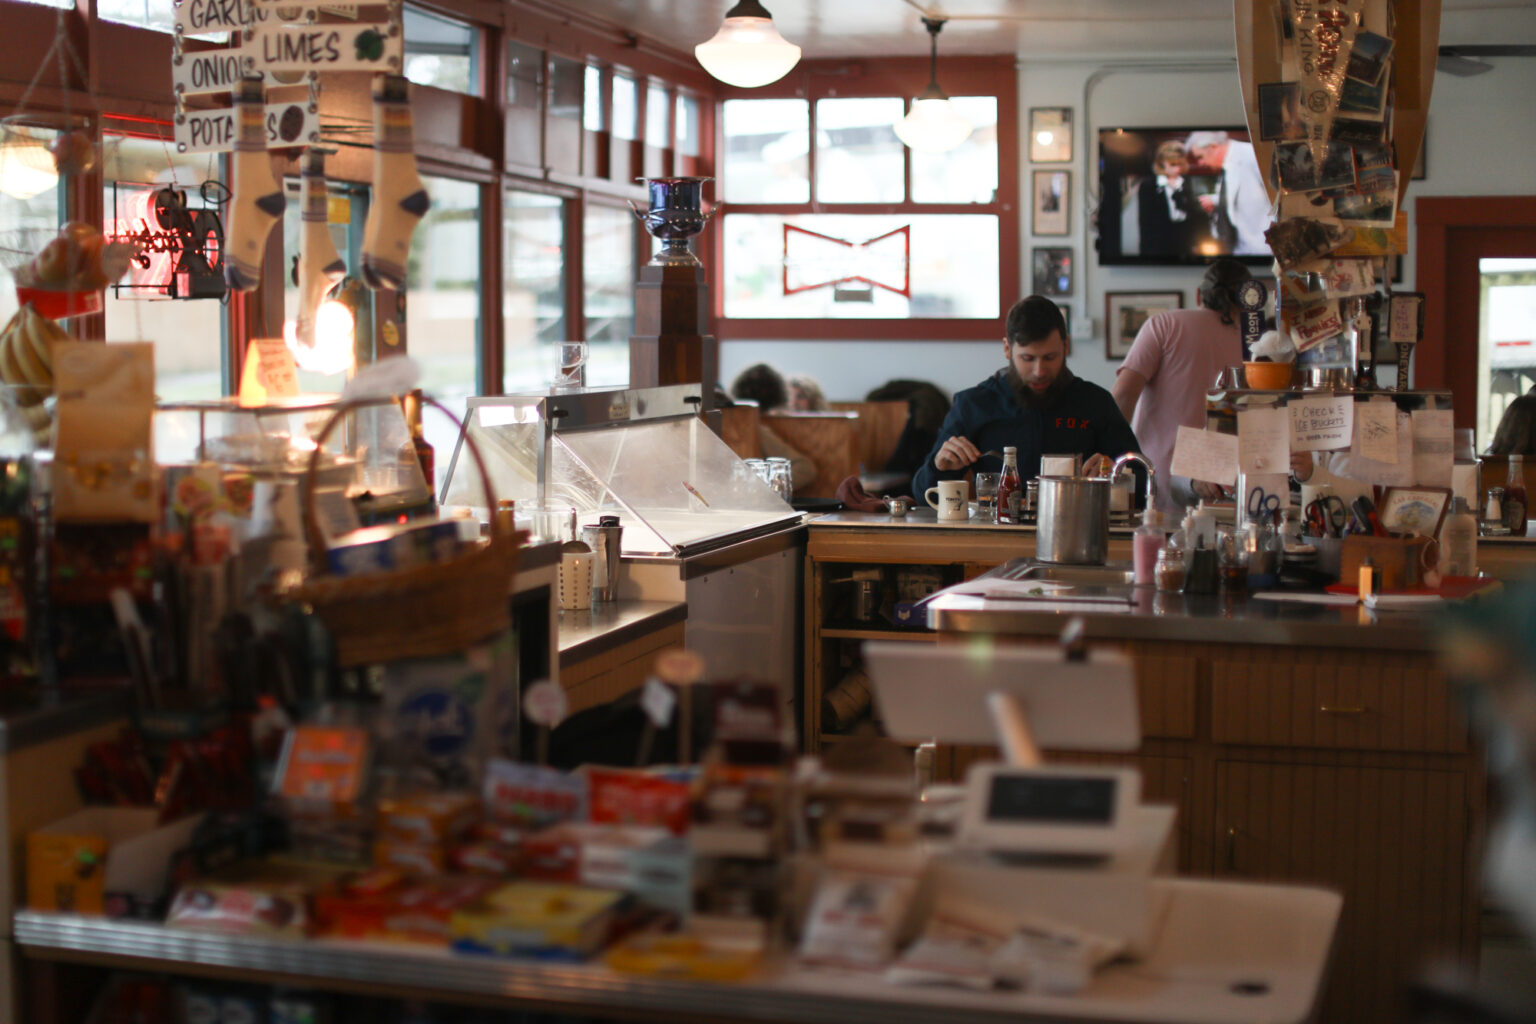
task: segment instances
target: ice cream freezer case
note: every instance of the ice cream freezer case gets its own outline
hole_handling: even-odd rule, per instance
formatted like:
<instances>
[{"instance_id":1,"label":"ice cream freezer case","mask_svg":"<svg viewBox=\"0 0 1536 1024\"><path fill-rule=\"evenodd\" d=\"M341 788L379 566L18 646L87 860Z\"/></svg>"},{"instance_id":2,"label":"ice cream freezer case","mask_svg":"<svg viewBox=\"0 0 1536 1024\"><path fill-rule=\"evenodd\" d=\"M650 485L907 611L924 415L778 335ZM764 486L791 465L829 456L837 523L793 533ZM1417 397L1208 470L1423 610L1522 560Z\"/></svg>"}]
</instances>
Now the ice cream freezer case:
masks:
<instances>
[{"instance_id":1,"label":"ice cream freezer case","mask_svg":"<svg viewBox=\"0 0 1536 1024\"><path fill-rule=\"evenodd\" d=\"M600 516L617 516L622 529L620 599L687 601L686 644L704 656L710 674L736 673L780 682L790 694L797 684L799 617L804 536L802 516L754 474L699 416L703 390L696 384L649 388L600 388L470 399L441 494L442 505L468 507L489 516L493 502L513 500L518 520L558 539L573 515L579 525L596 524ZM484 482L474 466L470 441L485 463Z\"/></svg>"}]
</instances>

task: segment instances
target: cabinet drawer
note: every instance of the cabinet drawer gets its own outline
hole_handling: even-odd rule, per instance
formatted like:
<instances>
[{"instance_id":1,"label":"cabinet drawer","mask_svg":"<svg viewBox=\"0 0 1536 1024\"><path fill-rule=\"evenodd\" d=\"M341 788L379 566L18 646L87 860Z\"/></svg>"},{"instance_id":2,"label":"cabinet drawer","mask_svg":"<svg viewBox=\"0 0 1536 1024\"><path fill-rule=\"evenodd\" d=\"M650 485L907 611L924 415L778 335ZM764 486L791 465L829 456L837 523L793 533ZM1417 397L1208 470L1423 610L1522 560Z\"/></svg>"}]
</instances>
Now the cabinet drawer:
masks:
<instances>
[{"instance_id":1,"label":"cabinet drawer","mask_svg":"<svg viewBox=\"0 0 1536 1024\"><path fill-rule=\"evenodd\" d=\"M1387 659L1357 652L1331 652L1327 663L1293 661L1282 656L1266 660L1214 660L1212 666L1212 739L1218 743L1338 749L1410 751L1438 753L1460 752L1467 749L1467 730L1452 701L1449 689L1435 670L1433 659Z\"/></svg>"}]
</instances>

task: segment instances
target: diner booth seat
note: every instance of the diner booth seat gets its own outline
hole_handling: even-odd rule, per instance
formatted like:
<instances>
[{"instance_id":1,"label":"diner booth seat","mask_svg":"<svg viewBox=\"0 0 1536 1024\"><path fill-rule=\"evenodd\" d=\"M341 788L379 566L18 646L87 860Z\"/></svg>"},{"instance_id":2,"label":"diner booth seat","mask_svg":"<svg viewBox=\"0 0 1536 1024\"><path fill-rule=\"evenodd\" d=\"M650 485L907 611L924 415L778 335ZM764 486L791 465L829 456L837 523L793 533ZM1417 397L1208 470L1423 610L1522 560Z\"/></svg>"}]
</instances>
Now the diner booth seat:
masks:
<instances>
[{"instance_id":1,"label":"diner booth seat","mask_svg":"<svg viewBox=\"0 0 1536 1024\"><path fill-rule=\"evenodd\" d=\"M721 408L721 438L740 459L762 458L763 452L758 431L760 423L760 411L756 405L740 404Z\"/></svg>"},{"instance_id":2,"label":"diner booth seat","mask_svg":"<svg viewBox=\"0 0 1536 1024\"><path fill-rule=\"evenodd\" d=\"M859 472L859 414L848 412L771 412L762 415L762 422L788 444L809 457L817 467L816 479L809 487L796 489L796 497L832 498L842 480Z\"/></svg>"},{"instance_id":3,"label":"diner booth seat","mask_svg":"<svg viewBox=\"0 0 1536 1024\"><path fill-rule=\"evenodd\" d=\"M855 412L858 416L858 455L862 477L882 473L895 450L907 422L909 414L908 402L904 400L833 402L829 406L833 411Z\"/></svg>"}]
</instances>

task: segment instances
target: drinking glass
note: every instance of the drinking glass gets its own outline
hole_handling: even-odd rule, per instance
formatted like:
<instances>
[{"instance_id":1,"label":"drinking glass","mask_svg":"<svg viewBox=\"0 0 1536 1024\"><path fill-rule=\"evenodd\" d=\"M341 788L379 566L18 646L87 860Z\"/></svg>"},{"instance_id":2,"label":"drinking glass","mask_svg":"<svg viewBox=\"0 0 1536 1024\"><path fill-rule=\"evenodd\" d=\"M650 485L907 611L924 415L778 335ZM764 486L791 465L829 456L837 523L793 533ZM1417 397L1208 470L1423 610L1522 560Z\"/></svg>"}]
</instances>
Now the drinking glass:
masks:
<instances>
[{"instance_id":1,"label":"drinking glass","mask_svg":"<svg viewBox=\"0 0 1536 1024\"><path fill-rule=\"evenodd\" d=\"M584 341L569 340L559 342L558 363L554 383L556 389L569 389L584 388L586 384L586 374L585 369L589 353L588 342Z\"/></svg>"},{"instance_id":2,"label":"drinking glass","mask_svg":"<svg viewBox=\"0 0 1536 1024\"><path fill-rule=\"evenodd\" d=\"M1000 473L994 472L977 472L974 477L974 487L978 508L978 517L985 521L990 521L994 518L993 514L995 506L1000 477Z\"/></svg>"},{"instance_id":3,"label":"drinking glass","mask_svg":"<svg viewBox=\"0 0 1536 1024\"><path fill-rule=\"evenodd\" d=\"M771 457L766 460L769 473L769 484L785 502L791 502L793 495L792 472L792 463L788 458L780 457Z\"/></svg>"}]
</instances>

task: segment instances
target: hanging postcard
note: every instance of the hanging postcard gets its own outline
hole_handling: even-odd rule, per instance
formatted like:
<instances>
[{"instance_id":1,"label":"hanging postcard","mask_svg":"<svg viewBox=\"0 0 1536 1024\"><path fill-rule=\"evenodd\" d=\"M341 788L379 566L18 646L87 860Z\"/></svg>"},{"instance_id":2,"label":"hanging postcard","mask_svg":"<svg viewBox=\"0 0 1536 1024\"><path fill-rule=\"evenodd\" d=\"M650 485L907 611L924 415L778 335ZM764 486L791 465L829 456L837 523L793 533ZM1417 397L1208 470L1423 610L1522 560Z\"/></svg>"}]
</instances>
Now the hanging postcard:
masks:
<instances>
[{"instance_id":1,"label":"hanging postcard","mask_svg":"<svg viewBox=\"0 0 1536 1024\"><path fill-rule=\"evenodd\" d=\"M1293 4L1297 52L1300 66L1302 100L1315 167L1321 169L1331 135L1332 125L1342 91L1346 67L1353 49L1359 18L1365 0L1301 0Z\"/></svg>"},{"instance_id":2,"label":"hanging postcard","mask_svg":"<svg viewBox=\"0 0 1536 1024\"><path fill-rule=\"evenodd\" d=\"M249 68L265 70L270 73L300 71L399 71L403 65L403 33L398 24L374 24L302 26L264 25L246 31L242 54Z\"/></svg>"},{"instance_id":3,"label":"hanging postcard","mask_svg":"<svg viewBox=\"0 0 1536 1024\"><path fill-rule=\"evenodd\" d=\"M183 153L233 151L235 138L235 111L231 108L191 111L178 116L175 128L177 151ZM320 137L319 113L312 112L304 102L266 104L265 110L267 148L311 145L318 142Z\"/></svg>"}]
</instances>

